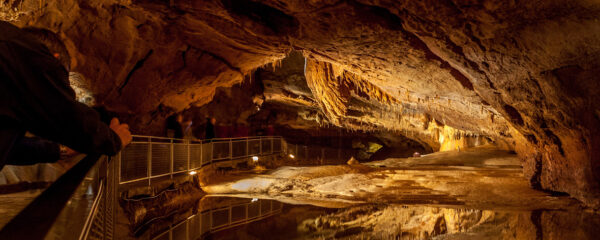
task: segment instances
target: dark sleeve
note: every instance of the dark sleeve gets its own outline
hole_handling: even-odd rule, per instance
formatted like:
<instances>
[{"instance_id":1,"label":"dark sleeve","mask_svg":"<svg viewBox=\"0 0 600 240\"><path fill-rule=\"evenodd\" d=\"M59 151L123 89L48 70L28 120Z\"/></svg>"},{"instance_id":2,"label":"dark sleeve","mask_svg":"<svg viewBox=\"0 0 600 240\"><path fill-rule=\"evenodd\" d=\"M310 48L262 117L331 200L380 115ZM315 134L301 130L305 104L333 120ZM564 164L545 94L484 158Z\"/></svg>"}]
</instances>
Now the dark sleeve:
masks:
<instances>
[{"instance_id":1,"label":"dark sleeve","mask_svg":"<svg viewBox=\"0 0 600 240\"><path fill-rule=\"evenodd\" d=\"M60 159L60 145L56 143L52 142L39 138L34 138L24 137L17 141L14 145L9 154L6 164L13 165L32 165L38 163L54 163Z\"/></svg>"},{"instance_id":2,"label":"dark sleeve","mask_svg":"<svg viewBox=\"0 0 600 240\"><path fill-rule=\"evenodd\" d=\"M16 42L0 42L0 69L6 77L1 81L7 81L5 93L9 95L6 100L12 111L12 115L29 131L38 136L67 146L79 152L91 154L95 153L113 155L117 153L121 147L119 136L105 124L101 122L98 114L91 108L75 100L75 94L68 81L68 73L60 63L45 48L41 51L37 48Z\"/></svg>"}]
</instances>

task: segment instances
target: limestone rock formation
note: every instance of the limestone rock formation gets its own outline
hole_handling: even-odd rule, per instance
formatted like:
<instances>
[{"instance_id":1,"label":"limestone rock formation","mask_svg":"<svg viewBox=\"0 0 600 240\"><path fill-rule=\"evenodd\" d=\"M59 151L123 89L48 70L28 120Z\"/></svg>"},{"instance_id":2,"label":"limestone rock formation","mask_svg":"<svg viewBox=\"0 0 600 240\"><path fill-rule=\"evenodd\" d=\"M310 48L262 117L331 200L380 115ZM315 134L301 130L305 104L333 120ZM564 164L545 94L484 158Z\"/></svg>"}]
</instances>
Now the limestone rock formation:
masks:
<instances>
[{"instance_id":1,"label":"limestone rock formation","mask_svg":"<svg viewBox=\"0 0 600 240\"><path fill-rule=\"evenodd\" d=\"M149 0L3 0L1 17L18 25L46 28L55 32L64 40L73 59L73 70L85 76L97 102L129 116L135 130L150 129L167 114L208 103L212 98L216 87L226 87L240 82L255 69L283 58L293 49L301 51L307 59L306 76L314 101L329 123L342 127L364 129L386 128L440 148L440 129L449 129L457 135L477 136L484 135L493 141L500 141L514 147L523 160L524 171L534 186L555 191L566 192L592 206L600 207L600 109L596 106L600 96L600 3L595 0L560 1L449 0L401 1L384 0L318 1L268 0L262 1L240 0L167 1Z\"/></svg>"},{"instance_id":2,"label":"limestone rock formation","mask_svg":"<svg viewBox=\"0 0 600 240\"><path fill-rule=\"evenodd\" d=\"M347 162L348 165L357 165L361 163L353 157L351 157Z\"/></svg>"}]
</instances>

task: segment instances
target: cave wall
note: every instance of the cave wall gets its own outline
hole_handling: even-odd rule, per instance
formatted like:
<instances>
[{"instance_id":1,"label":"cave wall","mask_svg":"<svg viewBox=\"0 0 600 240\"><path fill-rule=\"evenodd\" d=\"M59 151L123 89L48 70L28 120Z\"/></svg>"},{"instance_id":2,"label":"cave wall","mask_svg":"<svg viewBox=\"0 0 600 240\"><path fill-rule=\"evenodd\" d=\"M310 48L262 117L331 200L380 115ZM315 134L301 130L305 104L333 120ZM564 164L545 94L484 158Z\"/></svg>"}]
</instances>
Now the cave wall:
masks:
<instances>
[{"instance_id":1,"label":"cave wall","mask_svg":"<svg viewBox=\"0 0 600 240\"><path fill-rule=\"evenodd\" d=\"M238 83L256 68L283 58L292 49L300 50L308 60L309 74L332 71L333 78L308 80L327 86L340 75L356 86L359 81L371 86L360 91L371 105L355 104L352 99L361 99L361 95L339 91L345 88L317 88L318 84L312 84L311 90L330 124L368 129L395 127L399 124L384 121L388 115L399 115L410 122L397 132L407 134L436 121L466 134L480 134L511 142L523 160L524 171L534 186L555 191L567 192L593 206L600 207L600 112L598 108L600 64L600 2L593 0L561 1L448 0L404 1L380 0L328 1L292 1L270 0L258 2L246 0L163 1L155 0L69 0L45 1L23 0L18 3L15 11L0 16L19 25L47 28L55 32L64 40L73 59L72 68L89 79L96 101L128 116L134 130L142 131L156 125L164 115L210 102L216 88ZM349 125L338 118L354 114L374 116L364 123ZM418 125L416 119L427 119Z\"/></svg>"},{"instance_id":2,"label":"cave wall","mask_svg":"<svg viewBox=\"0 0 600 240\"><path fill-rule=\"evenodd\" d=\"M461 72L473 83L474 91L504 116L517 131L514 135L523 135L525 139L518 137L517 150L524 159L525 174L545 189L567 192L581 199L587 199L587 203L598 206L598 147L597 136L600 119L594 112L594 103L598 97L598 59L600 29L598 23L599 5L591 1L532 1L519 3L486 1L481 4L472 5L458 2L434 2L425 6L420 3L410 2L402 8L400 15L406 18L404 26L422 40L432 52ZM444 9L454 14L452 18L441 18L442 14L432 14L434 9Z\"/></svg>"}]
</instances>

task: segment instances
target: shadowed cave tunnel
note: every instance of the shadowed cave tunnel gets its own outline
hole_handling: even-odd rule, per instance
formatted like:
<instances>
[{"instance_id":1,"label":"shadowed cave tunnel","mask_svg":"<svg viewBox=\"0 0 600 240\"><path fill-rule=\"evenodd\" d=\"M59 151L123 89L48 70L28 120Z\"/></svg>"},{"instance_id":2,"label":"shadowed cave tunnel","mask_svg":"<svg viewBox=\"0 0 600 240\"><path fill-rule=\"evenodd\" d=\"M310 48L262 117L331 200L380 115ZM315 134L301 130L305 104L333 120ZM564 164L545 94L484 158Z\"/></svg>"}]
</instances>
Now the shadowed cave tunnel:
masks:
<instances>
[{"instance_id":1,"label":"shadowed cave tunnel","mask_svg":"<svg viewBox=\"0 0 600 240\"><path fill-rule=\"evenodd\" d=\"M280 239L302 238L447 239L593 239L600 223L597 210L600 206L600 58L600 3L594 0L502 1L425 0L415 1L330 0L326 1L248 0L64 0L60 1L8 0L0 4L0 18L21 27L48 28L63 41L71 57L71 84L81 99L107 108L128 124L135 135L166 136L165 120L175 113L192 123L188 136L204 139L207 118L216 117L217 138L275 135L284 137L286 145L305 150L278 155L272 163L227 167L202 168L195 177L196 191L181 182L159 184L150 190L133 186L121 192L120 214L132 222L121 229L123 238L151 239L175 221L186 215L189 191L203 192L198 204L218 205L247 198L283 202L281 215L232 228L236 231L214 231L201 236L211 239L262 239L274 234ZM146 209L151 204L181 211L155 226L144 221L166 209L140 217L139 208ZM47 181L22 170L11 168L2 172L4 184ZM175 206L159 201L138 207L127 200L175 192L181 193L171 198L187 203ZM51 170L55 176L66 170Z\"/></svg>"}]
</instances>

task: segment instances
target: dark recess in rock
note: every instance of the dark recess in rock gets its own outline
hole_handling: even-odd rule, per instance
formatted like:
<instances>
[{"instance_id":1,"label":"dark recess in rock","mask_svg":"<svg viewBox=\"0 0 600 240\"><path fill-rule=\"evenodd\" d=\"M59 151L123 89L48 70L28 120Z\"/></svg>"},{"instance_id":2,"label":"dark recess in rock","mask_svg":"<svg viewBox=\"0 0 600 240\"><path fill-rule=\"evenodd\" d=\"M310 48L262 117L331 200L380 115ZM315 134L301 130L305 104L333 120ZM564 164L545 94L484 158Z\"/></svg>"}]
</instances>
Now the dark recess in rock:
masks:
<instances>
[{"instance_id":1,"label":"dark recess in rock","mask_svg":"<svg viewBox=\"0 0 600 240\"><path fill-rule=\"evenodd\" d=\"M503 107L508 116L511 120L511 121L519 126L521 126L525 123L524 122L520 113L513 107L509 105L504 105Z\"/></svg>"},{"instance_id":2,"label":"dark recess in rock","mask_svg":"<svg viewBox=\"0 0 600 240\"><path fill-rule=\"evenodd\" d=\"M221 1L227 10L239 17L257 23L249 26L250 29L258 31L263 34L268 35L280 36L293 35L297 33L299 26L298 20L294 17L286 14L280 10L269 6L262 3L248 0L223 0Z\"/></svg>"},{"instance_id":3,"label":"dark recess in rock","mask_svg":"<svg viewBox=\"0 0 600 240\"><path fill-rule=\"evenodd\" d=\"M144 57L137 61L133 68L130 70L125 79L123 83L119 86L118 90L119 94L121 94L123 89L129 82L133 74L144 65L145 61L152 55L153 51L153 49L152 49L148 51L148 52Z\"/></svg>"}]
</instances>

